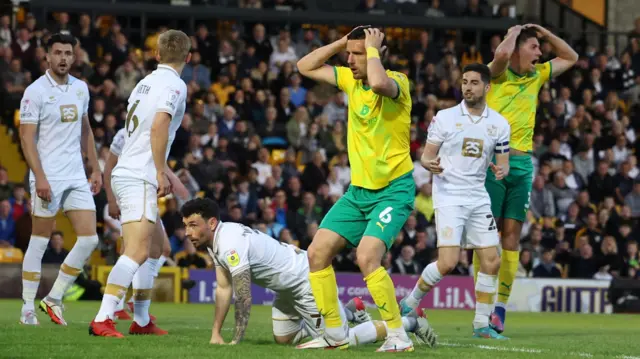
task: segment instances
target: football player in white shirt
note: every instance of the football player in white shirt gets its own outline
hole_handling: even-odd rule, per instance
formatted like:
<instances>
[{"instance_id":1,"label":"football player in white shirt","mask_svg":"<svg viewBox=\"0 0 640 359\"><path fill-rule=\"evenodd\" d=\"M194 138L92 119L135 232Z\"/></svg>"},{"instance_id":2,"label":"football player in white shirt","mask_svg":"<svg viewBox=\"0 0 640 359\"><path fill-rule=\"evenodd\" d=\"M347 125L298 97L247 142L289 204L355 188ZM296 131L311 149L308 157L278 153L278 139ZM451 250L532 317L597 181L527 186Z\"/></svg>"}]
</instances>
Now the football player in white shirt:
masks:
<instances>
[{"instance_id":1,"label":"football player in white shirt","mask_svg":"<svg viewBox=\"0 0 640 359\"><path fill-rule=\"evenodd\" d=\"M162 236L153 236L158 215L157 198L165 196L171 192L171 184L168 174L167 158L177 130L185 113L187 88L180 75L185 65L190 59L191 39L184 33L177 30L169 30L159 35L156 58L159 63L158 68L139 82L129 97L128 113L125 123L127 138L117 164L112 172L111 185L119 207L125 248L109 275L99 312L89 326L90 335L123 338L122 334L116 330L113 320L115 310L131 283L137 295L134 300L140 303L140 311L136 305L135 319L129 330L129 334L142 334L163 335L168 333L157 328L148 315L153 278L159 260L149 257L150 251L162 250Z\"/></svg>"},{"instance_id":2,"label":"football player in white shirt","mask_svg":"<svg viewBox=\"0 0 640 359\"><path fill-rule=\"evenodd\" d=\"M498 180L502 180L509 172L509 149L510 127L506 119L486 105L486 94L489 90L491 74L489 68L482 64L472 64L463 69L462 90L465 99L457 106L439 111L430 124L427 141L422 158L422 165L433 173L433 194L438 245L438 260L430 264L424 269L418 282L412 292L400 302L401 312L407 312L418 306L422 298L448 273L455 268L459 260L461 246L473 250L478 254L481 269L475 286L476 302L476 313L473 321L474 337L498 339L505 339L489 326L489 317L493 309L500 260L498 250L499 238L495 221L492 215L490 199L484 185L487 169L491 168ZM497 164L491 162L494 155Z\"/></svg>"},{"instance_id":3,"label":"football player in white shirt","mask_svg":"<svg viewBox=\"0 0 640 359\"><path fill-rule=\"evenodd\" d=\"M41 261L48 244L58 210L62 209L73 225L77 240L61 266L58 276L50 292L40 303L40 309L47 313L53 322L60 325L67 325L63 317L62 297L81 272L86 261L98 244L96 229L96 209L93 197L102 188L102 179L93 136L88 117L89 92L86 83L68 74L70 68L74 61L75 38L68 35L54 34L47 43L47 59L49 70L25 89L20 108L20 134L22 150L30 169L30 180L32 208L32 234L23 262L22 282L23 286L23 302L20 323L31 325L38 324L34 308L34 301L40 281ZM86 153L92 172L88 183L83 162L83 152Z\"/></svg>"},{"instance_id":4,"label":"football player in white shirt","mask_svg":"<svg viewBox=\"0 0 640 359\"><path fill-rule=\"evenodd\" d=\"M229 310L232 297L235 291L235 315L236 325L231 344L237 344L242 340L249 320L252 301L251 288L252 283L277 292L272 306L273 332L277 344L296 344L307 337L318 338L324 328L324 320L317 308L309 280L309 267L307 253L291 245L280 242L264 233L238 223L219 221L219 206L211 199L194 199L184 204L181 211L189 240L197 247L206 245L216 267L215 316L210 344L225 344L221 334L222 325ZM371 321L364 304L360 298L354 298L345 306L340 305L340 316L357 325L349 330L349 345L365 344L385 340L387 333L386 323L382 321ZM436 339L422 310L418 309L402 318L404 329L415 334L420 342L433 346Z\"/></svg>"},{"instance_id":5,"label":"football player in white shirt","mask_svg":"<svg viewBox=\"0 0 640 359\"><path fill-rule=\"evenodd\" d=\"M126 140L126 129L122 128L117 132L112 141L110 148L110 152L105 163L104 170L104 177L105 189L108 201L105 216L116 220L120 226L120 232L122 227L119 222L120 216L120 211L114 194L111 188L111 177L112 171L117 164ZM149 257L158 260L155 273L147 273L156 278L164 264L171 253L171 246L162 222L160 216L158 215L153 236L159 236L163 238L163 248L154 247L150 248ZM139 296L135 288L133 294L128 302L130 311L134 313L134 320L140 320L141 315L140 310L149 310L144 301L136 301L133 299ZM187 201L189 195L188 191L172 171L168 171L168 175L171 182L174 193ZM131 320L130 315L124 310L125 298L124 296L116 308L114 315L117 319L126 320ZM142 279L136 277L141 275L142 271L137 271L134 277L133 281L141 281ZM139 308L137 317L135 308ZM149 314L149 318L154 321L153 317Z\"/></svg>"}]
</instances>

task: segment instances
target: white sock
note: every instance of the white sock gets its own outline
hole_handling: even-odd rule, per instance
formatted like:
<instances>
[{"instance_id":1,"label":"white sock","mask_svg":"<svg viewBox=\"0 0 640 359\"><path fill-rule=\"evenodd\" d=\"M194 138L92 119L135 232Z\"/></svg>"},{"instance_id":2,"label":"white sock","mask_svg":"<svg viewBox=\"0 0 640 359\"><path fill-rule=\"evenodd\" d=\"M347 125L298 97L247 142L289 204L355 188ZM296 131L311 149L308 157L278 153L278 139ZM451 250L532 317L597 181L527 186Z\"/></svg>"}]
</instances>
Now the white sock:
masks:
<instances>
[{"instance_id":1,"label":"white sock","mask_svg":"<svg viewBox=\"0 0 640 359\"><path fill-rule=\"evenodd\" d=\"M44 237L32 235L26 252L23 259L22 276L22 280L23 288L22 293L23 303L22 312L31 311L35 310L34 302L40 282L42 259L48 245L49 239Z\"/></svg>"},{"instance_id":2,"label":"white sock","mask_svg":"<svg viewBox=\"0 0 640 359\"><path fill-rule=\"evenodd\" d=\"M81 273L85 263L95 249L99 241L97 234L92 236L78 236L77 240L72 249L66 257L61 267L57 278L50 292L47 297L55 301L61 301L65 293L73 284L80 273Z\"/></svg>"},{"instance_id":3,"label":"white sock","mask_svg":"<svg viewBox=\"0 0 640 359\"><path fill-rule=\"evenodd\" d=\"M143 327L149 324L150 321L149 310L151 299L151 291L153 287L156 271L156 267L158 263L158 259L148 258L138 269L133 278L133 288L134 308L134 321L139 325Z\"/></svg>"},{"instance_id":4,"label":"white sock","mask_svg":"<svg viewBox=\"0 0 640 359\"><path fill-rule=\"evenodd\" d=\"M486 327L489 325L489 318L493 307L493 303L496 290L497 279L497 275L490 275L480 272L479 271L475 287L476 295L476 307L475 316L473 321L473 325L475 329Z\"/></svg>"},{"instance_id":5,"label":"white sock","mask_svg":"<svg viewBox=\"0 0 640 359\"><path fill-rule=\"evenodd\" d=\"M333 328L325 327L325 333L332 339L338 341L345 339L348 335L349 329L347 318L346 310L343 304L339 301L338 303L340 316L342 324L342 327Z\"/></svg>"},{"instance_id":6,"label":"white sock","mask_svg":"<svg viewBox=\"0 0 640 359\"><path fill-rule=\"evenodd\" d=\"M162 268L167 260L167 257L163 255L161 255L158 260L156 267L156 270L154 275L156 278L159 274Z\"/></svg>"},{"instance_id":7,"label":"white sock","mask_svg":"<svg viewBox=\"0 0 640 359\"><path fill-rule=\"evenodd\" d=\"M437 285L439 281L443 278L437 267L437 261L429 264L423 271L421 275L421 279L428 285L432 288ZM422 298L429 292L421 290L418 281L409 296L404 299L404 303L413 309L417 308Z\"/></svg>"},{"instance_id":8,"label":"white sock","mask_svg":"<svg viewBox=\"0 0 640 359\"><path fill-rule=\"evenodd\" d=\"M94 321L98 322L102 322L108 319L114 319L114 312L118 304L126 294L136 272L140 266L140 265L125 255L121 255L109 274L102 302L98 313Z\"/></svg>"},{"instance_id":9,"label":"white sock","mask_svg":"<svg viewBox=\"0 0 640 359\"><path fill-rule=\"evenodd\" d=\"M124 307L126 295L118 302L118 303L115 309L115 313L116 312L124 310Z\"/></svg>"},{"instance_id":10,"label":"white sock","mask_svg":"<svg viewBox=\"0 0 640 359\"><path fill-rule=\"evenodd\" d=\"M373 343L384 340L386 337L389 330L385 321L372 321L360 324L354 327L349 330L349 345L355 346ZM413 332L417 324L417 319L410 317L402 317L403 329L407 332Z\"/></svg>"}]
</instances>

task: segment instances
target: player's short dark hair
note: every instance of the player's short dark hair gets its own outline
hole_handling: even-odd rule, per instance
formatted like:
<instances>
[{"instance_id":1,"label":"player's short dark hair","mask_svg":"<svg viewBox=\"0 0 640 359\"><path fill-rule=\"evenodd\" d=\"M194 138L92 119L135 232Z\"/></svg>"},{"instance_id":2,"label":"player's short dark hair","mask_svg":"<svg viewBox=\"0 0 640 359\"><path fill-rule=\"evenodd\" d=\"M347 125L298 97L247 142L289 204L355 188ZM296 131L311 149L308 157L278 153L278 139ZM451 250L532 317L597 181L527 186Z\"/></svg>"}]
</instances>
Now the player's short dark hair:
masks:
<instances>
[{"instance_id":1,"label":"player's short dark hair","mask_svg":"<svg viewBox=\"0 0 640 359\"><path fill-rule=\"evenodd\" d=\"M365 29L371 29L375 27L371 26L367 25L368 26L361 26L357 27L348 34L347 39L348 40L364 40L366 36ZM382 42L382 47L387 46L387 41L386 37L385 37ZM383 52L381 55L385 54L387 51ZM379 30L383 31L382 29Z\"/></svg>"},{"instance_id":2,"label":"player's short dark hair","mask_svg":"<svg viewBox=\"0 0 640 359\"><path fill-rule=\"evenodd\" d=\"M54 44L59 43L64 45L68 44L72 46L73 49L76 46L77 42L76 38L70 35L69 35L58 33L52 35L49 39L46 44L46 48L47 52L50 51Z\"/></svg>"},{"instance_id":3,"label":"player's short dark hair","mask_svg":"<svg viewBox=\"0 0 640 359\"><path fill-rule=\"evenodd\" d=\"M520 46L531 38L538 38L538 34L536 30L533 28L524 28L526 29L522 29L516 40L516 49L520 47Z\"/></svg>"},{"instance_id":4,"label":"player's short dark hair","mask_svg":"<svg viewBox=\"0 0 640 359\"><path fill-rule=\"evenodd\" d=\"M473 63L475 64L470 64L464 67L463 71L463 75L464 74L468 72L476 72L480 74L481 78L481 79L485 84L489 84L491 77L491 72L488 66L483 64L477 63Z\"/></svg>"},{"instance_id":5,"label":"player's short dark hair","mask_svg":"<svg viewBox=\"0 0 640 359\"><path fill-rule=\"evenodd\" d=\"M203 219L207 220L211 218L215 218L219 220L220 216L220 210L218 204L214 201L210 199L206 198L196 198L189 201L185 203L181 209L181 214L183 218L187 218L195 214L200 215Z\"/></svg>"}]
</instances>

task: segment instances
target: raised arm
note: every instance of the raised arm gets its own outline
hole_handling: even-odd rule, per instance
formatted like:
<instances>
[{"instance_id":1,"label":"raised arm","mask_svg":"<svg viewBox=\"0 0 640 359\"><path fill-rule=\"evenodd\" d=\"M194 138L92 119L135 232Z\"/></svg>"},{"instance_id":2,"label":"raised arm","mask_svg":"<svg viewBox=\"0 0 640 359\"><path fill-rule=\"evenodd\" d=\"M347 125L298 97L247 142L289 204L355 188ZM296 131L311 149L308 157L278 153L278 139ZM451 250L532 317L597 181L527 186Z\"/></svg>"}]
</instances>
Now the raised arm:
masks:
<instances>
[{"instance_id":1,"label":"raised arm","mask_svg":"<svg viewBox=\"0 0 640 359\"><path fill-rule=\"evenodd\" d=\"M388 76L382 64L380 57L380 52L383 52L383 48L382 43L385 35L377 28L364 29L366 34L365 41L365 48L367 52L367 79L372 91L377 94L382 96L394 98L398 97L400 89L398 84Z\"/></svg>"},{"instance_id":2,"label":"raised arm","mask_svg":"<svg viewBox=\"0 0 640 359\"><path fill-rule=\"evenodd\" d=\"M543 27L535 24L528 24L523 27L528 28L530 27L536 29L537 32L550 43L557 56L551 60L552 68L552 77L556 77L567 71L569 69L577 62L579 56L574 49L562 39Z\"/></svg>"},{"instance_id":3,"label":"raised arm","mask_svg":"<svg viewBox=\"0 0 640 359\"><path fill-rule=\"evenodd\" d=\"M235 296L235 316L236 324L234 336L231 344L236 344L240 342L244 336L249 320L252 302L251 285L251 273L249 268L246 269L238 273L233 276L233 284Z\"/></svg>"},{"instance_id":4,"label":"raised arm","mask_svg":"<svg viewBox=\"0 0 640 359\"><path fill-rule=\"evenodd\" d=\"M217 285L215 291L215 315L210 344L224 344L224 341L221 335L221 330L229 310L233 292L231 284L231 275L225 268L218 266L216 268L216 277Z\"/></svg>"},{"instance_id":5,"label":"raised arm","mask_svg":"<svg viewBox=\"0 0 640 359\"><path fill-rule=\"evenodd\" d=\"M504 39L499 45L496 49L493 60L489 66L491 71L492 77L496 77L505 72L508 66L511 56L515 50L517 37L518 37L523 27L519 25L510 28Z\"/></svg>"},{"instance_id":6,"label":"raised arm","mask_svg":"<svg viewBox=\"0 0 640 359\"><path fill-rule=\"evenodd\" d=\"M346 36L332 43L319 48L313 51L305 56L297 62L297 68L302 75L311 79L328 83L334 86L337 85L333 67L325 64L330 58L346 48L347 40Z\"/></svg>"}]
</instances>

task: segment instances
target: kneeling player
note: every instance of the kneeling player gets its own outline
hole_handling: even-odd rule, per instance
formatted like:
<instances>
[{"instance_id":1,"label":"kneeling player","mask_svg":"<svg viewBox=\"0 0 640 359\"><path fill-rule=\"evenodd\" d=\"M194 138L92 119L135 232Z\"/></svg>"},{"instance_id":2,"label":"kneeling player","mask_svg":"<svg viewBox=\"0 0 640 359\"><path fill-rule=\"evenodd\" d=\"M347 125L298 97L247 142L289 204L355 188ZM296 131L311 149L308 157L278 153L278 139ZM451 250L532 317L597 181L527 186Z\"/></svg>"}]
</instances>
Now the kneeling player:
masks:
<instances>
[{"instance_id":1,"label":"kneeling player","mask_svg":"<svg viewBox=\"0 0 640 359\"><path fill-rule=\"evenodd\" d=\"M458 264L461 246L474 249L480 260L481 269L475 286L476 300L476 315L473 321L474 337L505 339L489 326L489 317L493 308L500 259L497 248L499 240L495 222L491 212L491 203L484 185L486 171L490 166L498 181L505 177L509 169L509 143L510 127L505 119L486 105L486 93L489 89L490 71L486 65L474 64L466 67L463 72L462 89L464 101L457 106L439 112L430 124L427 141L421 161L424 167L433 172L433 193L438 239L438 260L428 265L424 270L412 293L401 301L401 312L407 312L416 307L429 290ZM491 163L494 152L498 166ZM461 241L466 232L466 241Z\"/></svg>"},{"instance_id":2,"label":"kneeling player","mask_svg":"<svg viewBox=\"0 0 640 359\"><path fill-rule=\"evenodd\" d=\"M235 312L236 326L231 344L237 344L243 338L249 319L252 301L251 292L251 282L277 292L272 308L273 330L275 342L282 344L296 344L308 337L318 338L324 327L323 317L317 308L308 278L309 270L308 261L306 252L288 244L282 243L263 233L238 223L219 221L219 207L214 201L207 199L195 199L186 203L181 210L188 238L197 247L205 244L214 260L216 271L217 286L215 292L215 303L216 309L211 341L212 344L225 344L220 332L225 318L229 310L232 297L235 291ZM360 325L349 330L349 345L372 343L385 338L387 330L384 322L371 321L360 298L354 298L346 307L340 306L340 315L349 321ZM433 346L436 340L421 310L412 311L402 319L405 330L415 333L419 341Z\"/></svg>"}]
</instances>

